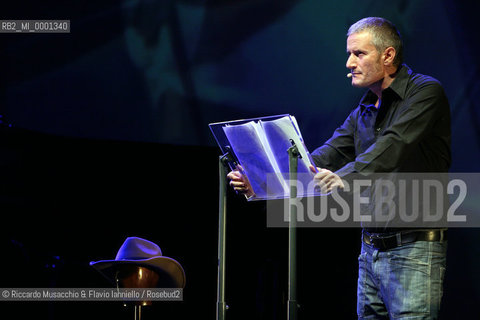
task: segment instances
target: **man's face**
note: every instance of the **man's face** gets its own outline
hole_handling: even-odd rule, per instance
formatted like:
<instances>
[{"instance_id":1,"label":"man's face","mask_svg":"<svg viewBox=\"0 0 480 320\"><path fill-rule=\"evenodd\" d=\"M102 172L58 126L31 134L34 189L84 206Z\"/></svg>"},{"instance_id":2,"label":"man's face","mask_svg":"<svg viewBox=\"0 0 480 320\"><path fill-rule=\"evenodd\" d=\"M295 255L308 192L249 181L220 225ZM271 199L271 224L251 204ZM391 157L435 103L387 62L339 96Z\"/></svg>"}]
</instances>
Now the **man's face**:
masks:
<instances>
[{"instance_id":1,"label":"man's face","mask_svg":"<svg viewBox=\"0 0 480 320\"><path fill-rule=\"evenodd\" d=\"M372 35L367 31L362 32L351 34L347 39L347 50L348 58L346 63L346 67L351 70L352 76L352 85L356 87L367 87L371 88L375 85L379 85L385 76L381 55L371 41Z\"/></svg>"}]
</instances>

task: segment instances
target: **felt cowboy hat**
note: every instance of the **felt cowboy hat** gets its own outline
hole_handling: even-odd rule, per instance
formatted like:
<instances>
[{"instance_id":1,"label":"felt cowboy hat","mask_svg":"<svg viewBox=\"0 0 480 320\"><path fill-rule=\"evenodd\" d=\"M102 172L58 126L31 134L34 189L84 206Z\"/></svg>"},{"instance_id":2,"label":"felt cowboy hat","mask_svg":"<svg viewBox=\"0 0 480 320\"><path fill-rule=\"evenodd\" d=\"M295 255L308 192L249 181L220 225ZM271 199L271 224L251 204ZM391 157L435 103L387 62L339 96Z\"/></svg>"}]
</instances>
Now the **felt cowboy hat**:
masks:
<instances>
[{"instance_id":1,"label":"felt cowboy hat","mask_svg":"<svg viewBox=\"0 0 480 320\"><path fill-rule=\"evenodd\" d=\"M186 280L184 271L181 265L175 260L171 258L163 256L160 248L157 244L141 238L135 237L128 237L118 251L115 260L109 260L93 261L89 264L113 283L115 283L117 274L124 267L135 266L144 267L157 272L166 283L170 283L171 287L184 288Z\"/></svg>"}]
</instances>

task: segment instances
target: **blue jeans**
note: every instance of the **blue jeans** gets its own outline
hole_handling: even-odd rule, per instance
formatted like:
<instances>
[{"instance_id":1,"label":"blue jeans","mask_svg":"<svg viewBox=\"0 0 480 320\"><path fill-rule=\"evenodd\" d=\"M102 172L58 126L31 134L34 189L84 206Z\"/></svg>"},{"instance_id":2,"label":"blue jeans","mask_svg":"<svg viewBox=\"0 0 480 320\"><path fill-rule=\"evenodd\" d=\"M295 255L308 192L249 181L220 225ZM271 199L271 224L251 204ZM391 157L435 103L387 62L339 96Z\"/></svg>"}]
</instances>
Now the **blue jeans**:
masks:
<instances>
[{"instance_id":1,"label":"blue jeans","mask_svg":"<svg viewBox=\"0 0 480 320\"><path fill-rule=\"evenodd\" d=\"M373 247L362 242L362 249L359 258L359 271L357 301L357 309L358 319L401 319L405 320L438 319L440 304L443 292L443 281L446 264L446 256L447 242L438 242L418 241L385 251L378 251Z\"/></svg>"}]
</instances>

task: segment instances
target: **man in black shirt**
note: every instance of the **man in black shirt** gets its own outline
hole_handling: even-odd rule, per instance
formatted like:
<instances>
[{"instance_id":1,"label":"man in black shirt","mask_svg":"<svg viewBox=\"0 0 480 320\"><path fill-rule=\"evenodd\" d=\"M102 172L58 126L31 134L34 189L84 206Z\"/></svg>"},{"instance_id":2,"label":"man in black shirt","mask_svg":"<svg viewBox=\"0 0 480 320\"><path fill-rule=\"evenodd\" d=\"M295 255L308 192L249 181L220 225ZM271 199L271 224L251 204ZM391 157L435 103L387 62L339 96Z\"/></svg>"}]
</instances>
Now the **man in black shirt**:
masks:
<instances>
[{"instance_id":1,"label":"man in black shirt","mask_svg":"<svg viewBox=\"0 0 480 320\"><path fill-rule=\"evenodd\" d=\"M346 65L350 72L353 87L369 88L360 103L326 143L311 154L319 172L314 177L325 193L335 188L344 188L343 178L356 173L366 178L372 174L408 172L413 173L436 172L447 172L450 165L450 113L448 101L440 83L432 77L414 73L409 67L402 63L402 42L399 34L393 23L381 18L365 18L352 25L348 31L347 46L348 59ZM438 319L446 259L446 229L419 229L365 228L362 234L362 249L359 259L359 271L357 301L358 319Z\"/></svg>"},{"instance_id":2,"label":"man in black shirt","mask_svg":"<svg viewBox=\"0 0 480 320\"><path fill-rule=\"evenodd\" d=\"M353 86L369 89L362 98L358 107L352 111L345 121L325 144L311 153L317 168L311 167L315 180L323 193L327 193L336 188L345 188L344 179L356 174L366 177L374 174L407 172L412 173L437 172L447 172L450 165L450 114L448 101L440 83L431 77L415 73L403 63L403 45L398 31L392 23L382 18L369 18L358 21L349 28L347 42L348 59L346 63ZM446 230L422 228L412 229L366 229L362 232L362 249L359 259L359 271L357 301L358 319L437 319L439 313L446 259ZM237 169L228 174L231 186L237 191L249 196L253 193L246 178Z\"/></svg>"}]
</instances>

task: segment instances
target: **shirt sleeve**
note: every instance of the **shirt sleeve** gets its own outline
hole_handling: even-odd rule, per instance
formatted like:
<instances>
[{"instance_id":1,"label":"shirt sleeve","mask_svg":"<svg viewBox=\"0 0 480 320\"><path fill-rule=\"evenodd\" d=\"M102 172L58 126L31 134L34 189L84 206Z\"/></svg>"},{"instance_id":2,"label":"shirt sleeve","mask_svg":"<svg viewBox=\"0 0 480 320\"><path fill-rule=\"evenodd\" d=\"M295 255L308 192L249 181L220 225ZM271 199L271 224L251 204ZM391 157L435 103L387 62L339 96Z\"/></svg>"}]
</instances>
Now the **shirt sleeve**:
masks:
<instances>
[{"instance_id":1,"label":"shirt sleeve","mask_svg":"<svg viewBox=\"0 0 480 320\"><path fill-rule=\"evenodd\" d=\"M346 164L336 172L342 177L350 173L359 173L363 175L367 175L371 173L392 172L396 171L407 157L411 156L411 152L427 135L431 134L436 123L441 119L445 117L449 117L449 107L447 98L441 85L437 82L430 81L419 86L414 91L406 97L404 102L400 106L396 118L389 127L385 128L374 144L371 145L364 153L357 155L354 160Z\"/></svg>"},{"instance_id":2,"label":"shirt sleeve","mask_svg":"<svg viewBox=\"0 0 480 320\"><path fill-rule=\"evenodd\" d=\"M312 152L312 157L317 167L328 169L332 171L336 171L355 159L355 148L354 139L356 124L356 118L358 111L357 109L350 113L350 114L341 126L337 128L331 138L325 142L326 143Z\"/></svg>"}]
</instances>

